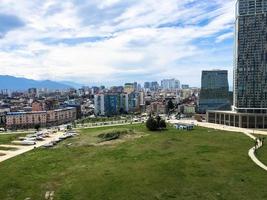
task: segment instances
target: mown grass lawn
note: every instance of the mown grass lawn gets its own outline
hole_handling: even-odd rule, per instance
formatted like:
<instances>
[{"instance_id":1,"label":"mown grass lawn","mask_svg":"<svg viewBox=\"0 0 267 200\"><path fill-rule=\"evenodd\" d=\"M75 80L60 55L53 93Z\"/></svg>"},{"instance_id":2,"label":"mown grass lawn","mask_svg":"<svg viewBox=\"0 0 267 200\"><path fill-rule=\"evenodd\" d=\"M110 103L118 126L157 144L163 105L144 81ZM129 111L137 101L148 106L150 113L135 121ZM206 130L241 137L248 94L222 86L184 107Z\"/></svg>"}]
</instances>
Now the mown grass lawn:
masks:
<instances>
[{"instance_id":1,"label":"mown grass lawn","mask_svg":"<svg viewBox=\"0 0 267 200\"><path fill-rule=\"evenodd\" d=\"M263 147L257 150L256 155L259 160L266 165L267 165L267 136L264 142ZM261 137L263 136L259 136L257 137Z\"/></svg>"},{"instance_id":2,"label":"mown grass lawn","mask_svg":"<svg viewBox=\"0 0 267 200\"><path fill-rule=\"evenodd\" d=\"M116 129L131 128L139 134L145 134L146 136L121 143L105 146L94 146L90 144L95 141L95 135L115 128L103 128L82 130L80 136L66 141L52 149L38 149L4 162L0 164L0 200L13 199L22 200L28 197L32 200L44 199L46 191L55 191L54 199L68 200L105 200L109 199L120 200L155 200L160 199L199 200L252 200L260 200L267 199L267 173L256 166L247 156L248 149L253 145L253 141L241 134L198 128L191 132L182 132L169 127L168 131L153 133L148 132L143 125L134 125L130 126L120 127Z\"/></svg>"},{"instance_id":3,"label":"mown grass lawn","mask_svg":"<svg viewBox=\"0 0 267 200\"><path fill-rule=\"evenodd\" d=\"M10 144L11 142L11 141L15 140L20 137L22 137L28 134L24 133L19 133L17 134L0 134L0 145L3 144Z\"/></svg>"}]
</instances>

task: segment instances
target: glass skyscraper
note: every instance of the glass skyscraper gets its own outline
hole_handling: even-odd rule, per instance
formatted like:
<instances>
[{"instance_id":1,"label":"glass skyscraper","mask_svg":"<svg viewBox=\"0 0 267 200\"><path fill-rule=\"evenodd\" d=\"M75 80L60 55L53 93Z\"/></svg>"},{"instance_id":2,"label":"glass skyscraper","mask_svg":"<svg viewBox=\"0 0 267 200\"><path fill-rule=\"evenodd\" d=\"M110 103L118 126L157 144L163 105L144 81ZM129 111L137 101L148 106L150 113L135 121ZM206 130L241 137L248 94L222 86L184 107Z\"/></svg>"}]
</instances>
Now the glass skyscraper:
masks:
<instances>
[{"instance_id":1,"label":"glass skyscraper","mask_svg":"<svg viewBox=\"0 0 267 200\"><path fill-rule=\"evenodd\" d=\"M209 71L202 71L201 89L199 103L199 112L204 113L208 110L230 110L229 92L228 75L228 71L226 70L211 70Z\"/></svg>"},{"instance_id":2,"label":"glass skyscraper","mask_svg":"<svg viewBox=\"0 0 267 200\"><path fill-rule=\"evenodd\" d=\"M225 111L211 111L207 113L207 121L211 123L247 128L267 129L267 0L237 0L236 9L235 53L234 60L235 64L234 73L234 111L229 112Z\"/></svg>"},{"instance_id":3,"label":"glass skyscraper","mask_svg":"<svg viewBox=\"0 0 267 200\"><path fill-rule=\"evenodd\" d=\"M267 113L267 0L238 0L236 6L236 30L235 39L236 43L235 52L234 87L234 105L235 111L245 113Z\"/></svg>"}]
</instances>

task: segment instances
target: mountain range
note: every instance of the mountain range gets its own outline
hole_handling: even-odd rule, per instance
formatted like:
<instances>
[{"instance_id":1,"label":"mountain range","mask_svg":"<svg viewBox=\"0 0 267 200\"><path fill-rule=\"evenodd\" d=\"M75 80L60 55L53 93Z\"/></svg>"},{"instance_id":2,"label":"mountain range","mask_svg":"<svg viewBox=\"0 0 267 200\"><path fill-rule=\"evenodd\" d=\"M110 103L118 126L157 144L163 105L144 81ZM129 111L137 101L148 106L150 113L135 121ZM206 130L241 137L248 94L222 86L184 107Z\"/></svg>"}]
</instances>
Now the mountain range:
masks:
<instances>
[{"instance_id":1,"label":"mountain range","mask_svg":"<svg viewBox=\"0 0 267 200\"><path fill-rule=\"evenodd\" d=\"M71 82L65 83L58 82L47 80L39 81L31 79L17 77L4 75L0 75L0 89L19 90L26 90L29 88L38 88L57 89L65 89L70 88L77 87L77 84L75 83L72 84Z\"/></svg>"}]
</instances>

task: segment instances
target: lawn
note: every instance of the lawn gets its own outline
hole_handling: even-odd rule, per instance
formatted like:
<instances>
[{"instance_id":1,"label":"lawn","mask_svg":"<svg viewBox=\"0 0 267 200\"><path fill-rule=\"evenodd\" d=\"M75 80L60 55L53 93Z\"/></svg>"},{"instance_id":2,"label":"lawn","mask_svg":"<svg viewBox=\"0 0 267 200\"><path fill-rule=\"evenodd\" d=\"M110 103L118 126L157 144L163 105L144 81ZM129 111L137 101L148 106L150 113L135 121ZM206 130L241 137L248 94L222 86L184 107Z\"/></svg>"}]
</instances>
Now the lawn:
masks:
<instances>
[{"instance_id":1,"label":"lawn","mask_svg":"<svg viewBox=\"0 0 267 200\"><path fill-rule=\"evenodd\" d=\"M266 137L263 147L258 150L257 150L256 154L260 161L264 163L266 166L267 164L267 139ZM263 136L258 136L261 137Z\"/></svg>"},{"instance_id":2,"label":"lawn","mask_svg":"<svg viewBox=\"0 0 267 200\"><path fill-rule=\"evenodd\" d=\"M17 134L0 134L0 145L3 144L10 144L11 142L11 141L15 140L20 137L22 137L28 134L26 133L19 133Z\"/></svg>"},{"instance_id":3,"label":"lawn","mask_svg":"<svg viewBox=\"0 0 267 200\"><path fill-rule=\"evenodd\" d=\"M157 200L161 199L198 200L247 200L258 200L267 199L267 191L265 187L267 183L267 173L256 166L247 156L248 149L253 145L253 141L241 134L198 128L191 132L178 131L170 127L168 131L153 133L148 132L142 125L131 125L123 127L113 128L103 128L82 130L80 136L68 140L53 149L37 149L7 161L0 163L0 200L23 200L28 197L32 200L43 199L47 191L55 191L54 200L105 200L109 199L120 200ZM106 132L131 128L139 138L128 139L124 142L95 146L99 141L96 136Z\"/></svg>"},{"instance_id":4,"label":"lawn","mask_svg":"<svg viewBox=\"0 0 267 200\"><path fill-rule=\"evenodd\" d=\"M7 151L13 151L17 150L17 148L9 147L1 147L0 145L0 150Z\"/></svg>"}]
</instances>

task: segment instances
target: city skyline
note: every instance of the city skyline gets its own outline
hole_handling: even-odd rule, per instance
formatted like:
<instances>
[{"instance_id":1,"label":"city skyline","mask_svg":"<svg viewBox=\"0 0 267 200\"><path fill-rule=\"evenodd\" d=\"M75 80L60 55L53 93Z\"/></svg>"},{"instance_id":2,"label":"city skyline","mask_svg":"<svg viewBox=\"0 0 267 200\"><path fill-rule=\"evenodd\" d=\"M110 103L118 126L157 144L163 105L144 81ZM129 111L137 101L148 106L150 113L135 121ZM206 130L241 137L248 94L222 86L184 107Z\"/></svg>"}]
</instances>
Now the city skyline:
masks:
<instances>
[{"instance_id":1,"label":"city skyline","mask_svg":"<svg viewBox=\"0 0 267 200\"><path fill-rule=\"evenodd\" d=\"M186 84L194 86L200 86L200 75L202 70L217 69L224 69L229 71L229 82L232 86L234 14L234 0L225 1L219 0L214 1L170 0L162 2L157 2L149 0L141 1L122 1L118 0L94 1L87 2L75 0L60 2L56 0L48 0L41 3L36 1L20 1L4 0L0 6L0 33L1 37L0 44L0 59L1 65L0 74L43 80L47 79L57 81L72 81L84 84L98 83L105 85L118 85L124 82L140 82L158 80L166 78L175 78Z\"/></svg>"}]
</instances>

